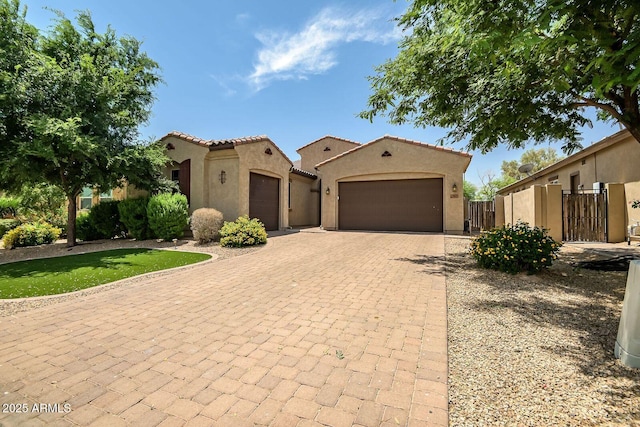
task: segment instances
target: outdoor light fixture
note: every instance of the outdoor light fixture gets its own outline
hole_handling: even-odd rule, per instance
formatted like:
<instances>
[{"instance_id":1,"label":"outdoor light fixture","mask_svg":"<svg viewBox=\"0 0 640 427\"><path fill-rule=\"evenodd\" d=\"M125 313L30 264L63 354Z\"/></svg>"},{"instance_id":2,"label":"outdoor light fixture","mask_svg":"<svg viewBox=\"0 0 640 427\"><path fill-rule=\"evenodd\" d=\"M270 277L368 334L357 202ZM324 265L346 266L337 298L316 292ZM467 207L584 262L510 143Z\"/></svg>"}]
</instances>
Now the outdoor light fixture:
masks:
<instances>
[{"instance_id":1,"label":"outdoor light fixture","mask_svg":"<svg viewBox=\"0 0 640 427\"><path fill-rule=\"evenodd\" d=\"M221 184L224 184L226 181L226 173L223 169L220 173L219 178Z\"/></svg>"},{"instance_id":2,"label":"outdoor light fixture","mask_svg":"<svg viewBox=\"0 0 640 427\"><path fill-rule=\"evenodd\" d=\"M325 192L327 196L328 195L330 194L330 189L331 188L327 187Z\"/></svg>"},{"instance_id":3,"label":"outdoor light fixture","mask_svg":"<svg viewBox=\"0 0 640 427\"><path fill-rule=\"evenodd\" d=\"M457 185L455 182L452 187L452 192L455 193L458 191Z\"/></svg>"}]
</instances>

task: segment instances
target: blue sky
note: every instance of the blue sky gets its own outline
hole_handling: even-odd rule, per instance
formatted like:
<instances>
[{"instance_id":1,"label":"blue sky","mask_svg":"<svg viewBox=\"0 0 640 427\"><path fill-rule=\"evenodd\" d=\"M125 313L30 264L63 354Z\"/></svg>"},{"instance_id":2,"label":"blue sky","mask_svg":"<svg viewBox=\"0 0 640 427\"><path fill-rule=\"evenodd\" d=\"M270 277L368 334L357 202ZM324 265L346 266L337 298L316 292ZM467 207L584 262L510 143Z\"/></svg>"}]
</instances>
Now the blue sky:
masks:
<instances>
[{"instance_id":1,"label":"blue sky","mask_svg":"<svg viewBox=\"0 0 640 427\"><path fill-rule=\"evenodd\" d=\"M401 15L408 3L403 0L295 1L291 0L263 1L254 0L169 2L144 0L23 0L22 4L28 7L27 20L42 30L51 26L54 15L48 8L62 11L69 17L74 17L77 10L90 10L99 32L103 32L109 24L120 34L130 35L144 42L143 47L150 57L160 64L165 83L157 88L157 98L150 123L141 130L143 136L159 138L173 129L207 139L221 139L266 134L293 160L299 159L296 149L325 135L334 135L364 143L387 134L434 144L447 133L441 128L417 129L409 125L393 126L380 117L371 123L355 116L366 107L367 99L371 92L367 77L374 74L374 67L395 56L400 33L391 18ZM486 155L472 152L474 156L465 178L476 184L480 183L479 176L491 170L499 176L501 160L519 159L523 151L499 148ZM615 132L620 128L594 121L594 128L583 131L583 146L587 145ZM464 151L464 142L449 146Z\"/></svg>"}]
</instances>

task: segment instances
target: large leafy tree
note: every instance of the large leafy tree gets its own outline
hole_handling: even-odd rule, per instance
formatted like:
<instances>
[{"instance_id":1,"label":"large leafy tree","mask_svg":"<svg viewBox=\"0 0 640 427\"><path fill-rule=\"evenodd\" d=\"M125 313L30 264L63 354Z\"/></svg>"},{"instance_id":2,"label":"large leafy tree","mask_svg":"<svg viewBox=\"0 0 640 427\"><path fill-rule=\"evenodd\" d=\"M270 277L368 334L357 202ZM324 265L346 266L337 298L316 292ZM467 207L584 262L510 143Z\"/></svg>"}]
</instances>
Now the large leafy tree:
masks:
<instances>
[{"instance_id":1,"label":"large leafy tree","mask_svg":"<svg viewBox=\"0 0 640 427\"><path fill-rule=\"evenodd\" d=\"M515 180L519 180L528 176L527 173L523 173L518 170L521 165L530 164L532 167L528 174L537 172L546 167L557 162L563 158L563 156L558 155L557 151L551 147L537 149L533 148L528 150L523 153L519 161L515 160L507 161L502 161L501 170L503 176L507 176L512 178Z\"/></svg>"},{"instance_id":2,"label":"large leafy tree","mask_svg":"<svg viewBox=\"0 0 640 427\"><path fill-rule=\"evenodd\" d=\"M520 149L526 142L565 140L564 150L570 152L579 147L579 127L590 123L584 114L587 107L596 107L599 119L616 121L627 129L640 143L640 115L638 97L640 78L640 2L632 0L414 0L404 15L398 20L406 35L401 42L398 56L377 68L378 74L370 78L373 92L368 101L368 109L359 115L372 121L376 115L387 115L391 123L399 124L409 122L421 127L432 125L451 128L447 139L454 141L468 140L468 148L486 152L501 144Z\"/></svg>"},{"instance_id":3,"label":"large leafy tree","mask_svg":"<svg viewBox=\"0 0 640 427\"><path fill-rule=\"evenodd\" d=\"M118 37L111 27L102 34L97 32L88 12L79 12L76 25L60 13L50 33L42 35L27 22L17 0L0 0L0 15L3 19L0 25L0 57L7 56L1 65L3 91L0 100L0 114L3 124L0 134L0 175L5 189L16 189L29 182L45 182L60 187L68 200L68 245L75 245L76 198L85 186L111 188L121 184L124 179L143 188L150 188L157 182L166 159L159 145L139 143L139 125L148 121L154 99L153 89L160 80L158 65L141 50L141 43L132 37Z\"/></svg>"}]
</instances>

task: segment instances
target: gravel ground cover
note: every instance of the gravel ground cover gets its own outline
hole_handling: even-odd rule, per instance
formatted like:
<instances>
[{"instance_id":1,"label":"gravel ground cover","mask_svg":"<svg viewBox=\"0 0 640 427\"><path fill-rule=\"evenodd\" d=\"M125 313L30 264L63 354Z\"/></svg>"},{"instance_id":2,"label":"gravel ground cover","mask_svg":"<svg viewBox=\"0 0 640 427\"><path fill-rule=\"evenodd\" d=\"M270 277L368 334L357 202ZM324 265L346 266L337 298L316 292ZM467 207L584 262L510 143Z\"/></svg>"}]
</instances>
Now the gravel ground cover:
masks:
<instances>
[{"instance_id":1,"label":"gravel ground cover","mask_svg":"<svg viewBox=\"0 0 640 427\"><path fill-rule=\"evenodd\" d=\"M626 272L603 272L574 267L576 262L601 256L574 245L565 245L552 268L537 275L512 275L478 268L468 252L470 239L466 237L447 237L446 245L445 269L448 294L449 380L450 426L540 426L544 425L597 426L607 425L640 426L640 369L625 368L614 357L613 352L626 284Z\"/></svg>"},{"instance_id":2,"label":"gravel ground cover","mask_svg":"<svg viewBox=\"0 0 640 427\"><path fill-rule=\"evenodd\" d=\"M177 243L152 240L138 241L131 239L115 239L113 240L102 240L82 243L72 248L66 248L66 241L60 240L54 244L8 250L0 247L0 264L31 259L52 257L101 251L122 248L144 248L177 250L212 254L212 261L225 259L253 252L261 249L265 245L242 248L228 248L222 247L216 242L200 245L192 239L181 239ZM130 286L142 280L165 274L171 274L167 271L160 271L145 275L87 289L69 294L13 300L0 299L0 317L71 299L123 286ZM181 268L194 268L194 266L186 266Z\"/></svg>"}]
</instances>

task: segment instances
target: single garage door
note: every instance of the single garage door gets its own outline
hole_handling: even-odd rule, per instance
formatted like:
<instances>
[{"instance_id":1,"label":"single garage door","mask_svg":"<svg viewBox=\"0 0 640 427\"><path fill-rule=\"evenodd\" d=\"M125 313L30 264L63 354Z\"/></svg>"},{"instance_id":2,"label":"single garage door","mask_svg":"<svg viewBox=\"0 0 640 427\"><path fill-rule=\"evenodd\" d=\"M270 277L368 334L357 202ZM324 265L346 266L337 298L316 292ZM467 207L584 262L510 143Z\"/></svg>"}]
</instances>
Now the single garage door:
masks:
<instances>
[{"instance_id":1,"label":"single garage door","mask_svg":"<svg viewBox=\"0 0 640 427\"><path fill-rule=\"evenodd\" d=\"M250 218L258 218L264 223L266 230L277 230L279 227L279 188L280 186L279 179L255 173L250 173L250 189L249 212Z\"/></svg>"},{"instance_id":2,"label":"single garage door","mask_svg":"<svg viewBox=\"0 0 640 427\"><path fill-rule=\"evenodd\" d=\"M443 181L441 177L433 179L419 179L351 182L339 183L339 228L345 230L417 231L443 232Z\"/></svg>"}]
</instances>

